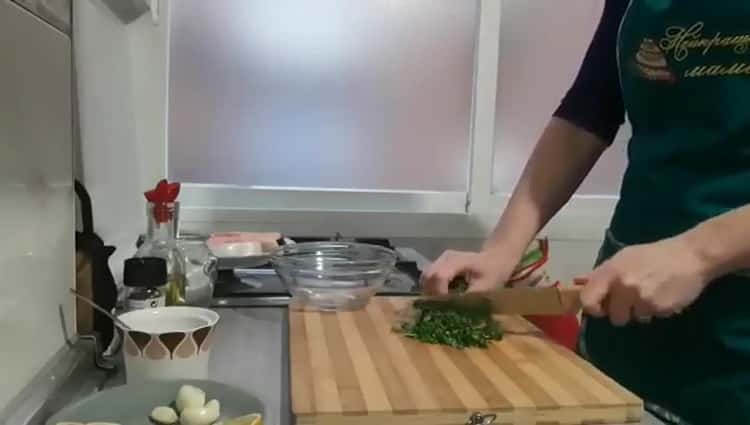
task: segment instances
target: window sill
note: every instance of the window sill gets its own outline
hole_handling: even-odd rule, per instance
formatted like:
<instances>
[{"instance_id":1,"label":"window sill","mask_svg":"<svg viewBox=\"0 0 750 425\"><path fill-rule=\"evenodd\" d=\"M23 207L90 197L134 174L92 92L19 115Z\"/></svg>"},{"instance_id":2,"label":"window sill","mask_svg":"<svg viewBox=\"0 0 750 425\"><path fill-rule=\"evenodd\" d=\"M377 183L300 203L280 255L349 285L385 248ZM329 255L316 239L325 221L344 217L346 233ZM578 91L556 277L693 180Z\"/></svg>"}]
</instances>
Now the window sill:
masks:
<instances>
[{"instance_id":1,"label":"window sill","mask_svg":"<svg viewBox=\"0 0 750 425\"><path fill-rule=\"evenodd\" d=\"M329 210L321 209L264 209L197 207L184 203L180 215L181 227L187 230L202 232L227 231L276 231L290 235L309 236L332 235L338 232L342 234L363 237L441 238L482 239L491 231L504 204L504 200L498 197L491 202L496 208L488 208L483 212L461 213L374 211ZM609 221L615 200L607 198L576 198L563 208L541 233L553 240L600 240Z\"/></svg>"}]
</instances>

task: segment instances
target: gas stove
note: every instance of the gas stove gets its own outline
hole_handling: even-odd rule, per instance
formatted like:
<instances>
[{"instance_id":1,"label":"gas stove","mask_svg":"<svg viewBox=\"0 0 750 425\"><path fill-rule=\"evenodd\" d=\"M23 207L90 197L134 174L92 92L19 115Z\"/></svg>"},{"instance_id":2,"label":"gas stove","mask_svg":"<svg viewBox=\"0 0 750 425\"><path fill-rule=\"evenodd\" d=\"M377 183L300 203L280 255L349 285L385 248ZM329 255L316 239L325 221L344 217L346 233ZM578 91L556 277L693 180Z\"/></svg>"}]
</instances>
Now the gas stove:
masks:
<instances>
[{"instance_id":1,"label":"gas stove","mask_svg":"<svg viewBox=\"0 0 750 425\"><path fill-rule=\"evenodd\" d=\"M283 306L288 304L291 296L269 263L257 267L220 271L215 285L213 307L234 307ZM377 294L383 296L401 296L416 295L420 293L419 277L423 268L428 264L428 260L414 249L401 247L394 247L389 239L361 238L351 239L356 242L377 245L392 249L398 254L398 258L395 269L384 286ZM338 235L333 238L290 237L297 243L335 240L346 240Z\"/></svg>"}]
</instances>

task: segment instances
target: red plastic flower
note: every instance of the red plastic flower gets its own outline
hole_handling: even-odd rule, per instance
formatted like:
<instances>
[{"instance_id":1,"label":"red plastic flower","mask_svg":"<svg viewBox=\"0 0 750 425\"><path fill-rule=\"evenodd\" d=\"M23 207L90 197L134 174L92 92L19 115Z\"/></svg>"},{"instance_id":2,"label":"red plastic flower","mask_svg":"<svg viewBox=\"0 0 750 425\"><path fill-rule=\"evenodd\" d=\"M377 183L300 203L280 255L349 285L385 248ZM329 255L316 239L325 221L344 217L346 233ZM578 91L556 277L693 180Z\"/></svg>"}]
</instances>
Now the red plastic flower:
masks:
<instances>
[{"instance_id":1,"label":"red plastic flower","mask_svg":"<svg viewBox=\"0 0 750 425\"><path fill-rule=\"evenodd\" d=\"M159 181L154 189L144 192L145 197L149 203L153 203L153 215L157 223L164 223L172 219L173 211L168 205L175 202L180 192L180 182L175 182L169 183L165 178Z\"/></svg>"}]
</instances>

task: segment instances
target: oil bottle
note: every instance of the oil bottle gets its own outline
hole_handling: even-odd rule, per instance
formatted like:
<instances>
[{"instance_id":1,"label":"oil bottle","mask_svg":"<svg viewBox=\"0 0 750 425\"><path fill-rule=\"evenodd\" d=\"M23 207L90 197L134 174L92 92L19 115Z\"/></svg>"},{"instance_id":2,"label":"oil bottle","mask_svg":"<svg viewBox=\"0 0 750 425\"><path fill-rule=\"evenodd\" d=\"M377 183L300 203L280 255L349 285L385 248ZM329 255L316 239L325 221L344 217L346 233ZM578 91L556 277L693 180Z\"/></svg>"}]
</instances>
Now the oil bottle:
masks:
<instances>
[{"instance_id":1,"label":"oil bottle","mask_svg":"<svg viewBox=\"0 0 750 425\"><path fill-rule=\"evenodd\" d=\"M135 255L139 257L154 257L163 258L167 263L166 305L181 305L186 303L186 264L185 256L176 241L179 206L179 202L147 202L147 231L145 239Z\"/></svg>"}]
</instances>

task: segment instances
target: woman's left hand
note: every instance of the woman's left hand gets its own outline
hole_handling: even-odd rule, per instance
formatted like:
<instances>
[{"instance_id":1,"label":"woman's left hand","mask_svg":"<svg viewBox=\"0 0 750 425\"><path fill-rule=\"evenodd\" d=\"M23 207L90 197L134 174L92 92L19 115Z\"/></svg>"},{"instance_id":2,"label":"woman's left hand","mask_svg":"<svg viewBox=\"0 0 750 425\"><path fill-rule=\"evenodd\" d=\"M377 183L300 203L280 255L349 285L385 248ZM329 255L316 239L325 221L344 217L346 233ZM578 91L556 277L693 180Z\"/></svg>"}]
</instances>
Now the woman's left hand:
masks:
<instances>
[{"instance_id":1,"label":"woman's left hand","mask_svg":"<svg viewBox=\"0 0 750 425\"><path fill-rule=\"evenodd\" d=\"M702 260L680 236L653 243L632 246L625 248L585 276L575 280L585 284L581 296L584 311L593 316L599 317L608 316L613 325L624 326L632 320L648 323L654 317L668 317L678 313L693 303L709 283Z\"/></svg>"}]
</instances>

